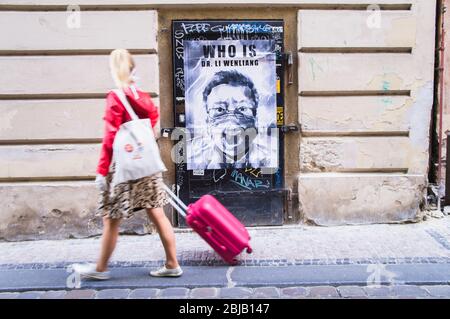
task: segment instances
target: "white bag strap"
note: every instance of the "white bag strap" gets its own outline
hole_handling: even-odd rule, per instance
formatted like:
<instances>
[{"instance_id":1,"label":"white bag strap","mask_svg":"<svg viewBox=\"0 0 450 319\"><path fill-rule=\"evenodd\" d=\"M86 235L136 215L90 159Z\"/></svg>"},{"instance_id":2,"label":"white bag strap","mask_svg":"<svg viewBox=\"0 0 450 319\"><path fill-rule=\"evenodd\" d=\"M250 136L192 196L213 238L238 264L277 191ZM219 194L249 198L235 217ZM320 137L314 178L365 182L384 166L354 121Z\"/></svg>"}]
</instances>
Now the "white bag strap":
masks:
<instances>
[{"instance_id":1,"label":"white bag strap","mask_svg":"<svg viewBox=\"0 0 450 319\"><path fill-rule=\"evenodd\" d=\"M132 120L139 120L139 118L134 111L128 101L123 91L119 89L112 90L119 98L121 102L130 116Z\"/></svg>"},{"instance_id":2,"label":"white bag strap","mask_svg":"<svg viewBox=\"0 0 450 319\"><path fill-rule=\"evenodd\" d=\"M187 214L188 208L170 189L167 185L163 183L162 187L170 197L168 199L171 205L172 205L185 219Z\"/></svg>"}]
</instances>

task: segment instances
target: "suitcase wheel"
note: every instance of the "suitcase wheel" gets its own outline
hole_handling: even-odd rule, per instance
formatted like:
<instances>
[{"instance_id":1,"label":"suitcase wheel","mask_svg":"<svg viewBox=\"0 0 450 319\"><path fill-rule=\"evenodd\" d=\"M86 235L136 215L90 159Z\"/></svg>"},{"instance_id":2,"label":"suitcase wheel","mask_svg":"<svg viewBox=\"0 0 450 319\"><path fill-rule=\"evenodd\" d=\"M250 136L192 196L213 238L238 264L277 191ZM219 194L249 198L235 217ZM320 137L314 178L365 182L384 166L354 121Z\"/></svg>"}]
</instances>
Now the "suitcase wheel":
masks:
<instances>
[{"instance_id":1,"label":"suitcase wheel","mask_svg":"<svg viewBox=\"0 0 450 319\"><path fill-rule=\"evenodd\" d=\"M251 247L247 247L246 252L249 254L251 254L253 250L252 249Z\"/></svg>"}]
</instances>

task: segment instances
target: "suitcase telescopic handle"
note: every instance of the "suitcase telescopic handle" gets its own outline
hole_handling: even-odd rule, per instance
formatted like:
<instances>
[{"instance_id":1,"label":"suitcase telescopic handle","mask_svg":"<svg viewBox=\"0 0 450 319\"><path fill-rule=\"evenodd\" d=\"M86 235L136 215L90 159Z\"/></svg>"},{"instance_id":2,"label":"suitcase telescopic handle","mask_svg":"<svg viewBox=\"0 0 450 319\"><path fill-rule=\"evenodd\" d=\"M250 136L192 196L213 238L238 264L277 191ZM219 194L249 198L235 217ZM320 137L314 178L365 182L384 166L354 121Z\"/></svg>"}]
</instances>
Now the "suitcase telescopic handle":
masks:
<instances>
[{"instance_id":1,"label":"suitcase telescopic handle","mask_svg":"<svg viewBox=\"0 0 450 319\"><path fill-rule=\"evenodd\" d=\"M177 210L179 214L186 218L188 208L170 189L167 185L163 184L163 187L167 194L170 196L169 201L172 206Z\"/></svg>"}]
</instances>

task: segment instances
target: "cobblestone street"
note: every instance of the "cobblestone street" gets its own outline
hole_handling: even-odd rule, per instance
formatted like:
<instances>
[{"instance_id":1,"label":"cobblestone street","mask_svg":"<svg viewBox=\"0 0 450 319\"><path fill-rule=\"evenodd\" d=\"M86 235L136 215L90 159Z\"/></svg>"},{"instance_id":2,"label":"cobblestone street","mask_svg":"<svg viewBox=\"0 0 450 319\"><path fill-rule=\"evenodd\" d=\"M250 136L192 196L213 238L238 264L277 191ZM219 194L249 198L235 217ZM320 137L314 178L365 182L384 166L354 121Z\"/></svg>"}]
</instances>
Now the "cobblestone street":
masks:
<instances>
[{"instance_id":1,"label":"cobblestone street","mask_svg":"<svg viewBox=\"0 0 450 319\"><path fill-rule=\"evenodd\" d=\"M129 289L116 289L94 290L88 289L74 290L35 291L15 292L10 292L0 293L0 299L156 299L173 299L177 298L196 299L253 299L251 298L263 299L267 298L272 299L331 299L366 299L383 298L394 299L415 298L450 299L450 285L444 285L423 286L409 285L400 285L398 286L381 286L377 287L363 286L343 286L335 287L331 286L295 287L278 288L276 287L260 287L256 288L238 287L229 288L217 287L205 287L190 289L182 287L159 289L151 288Z\"/></svg>"},{"instance_id":2,"label":"cobblestone street","mask_svg":"<svg viewBox=\"0 0 450 319\"><path fill-rule=\"evenodd\" d=\"M156 234L144 236L121 236L111 264L112 280L104 282L84 282L79 289L67 289L66 280L69 275L66 268L73 262L95 261L99 247L99 238L77 239L54 241L0 242L0 298L207 298L450 298L450 217L413 224L323 227L305 226L291 226L267 228L249 228L254 252L250 254L242 253L239 257L239 264L232 267L223 263L217 255L194 233L188 230L178 229L176 233L180 263L186 272L180 279L148 277L148 269L162 264L164 255L160 241Z\"/></svg>"}]
</instances>

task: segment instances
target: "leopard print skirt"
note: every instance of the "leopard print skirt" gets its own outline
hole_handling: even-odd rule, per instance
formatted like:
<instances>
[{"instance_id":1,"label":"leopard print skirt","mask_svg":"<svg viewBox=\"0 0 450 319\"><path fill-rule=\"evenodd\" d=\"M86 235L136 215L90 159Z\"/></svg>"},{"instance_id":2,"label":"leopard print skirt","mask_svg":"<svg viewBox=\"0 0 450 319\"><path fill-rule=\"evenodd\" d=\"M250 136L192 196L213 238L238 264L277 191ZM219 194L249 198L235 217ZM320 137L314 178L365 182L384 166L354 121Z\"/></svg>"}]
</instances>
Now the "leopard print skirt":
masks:
<instances>
[{"instance_id":1,"label":"leopard print skirt","mask_svg":"<svg viewBox=\"0 0 450 319\"><path fill-rule=\"evenodd\" d=\"M107 190L100 193L97 209L97 215L114 219L129 218L133 216L134 212L147 208L155 208L162 207L168 203L167 195L162 186L163 181L161 173L156 174L116 185L112 191L111 187L111 183L115 170L115 164L113 163L107 176L106 175Z\"/></svg>"}]
</instances>

